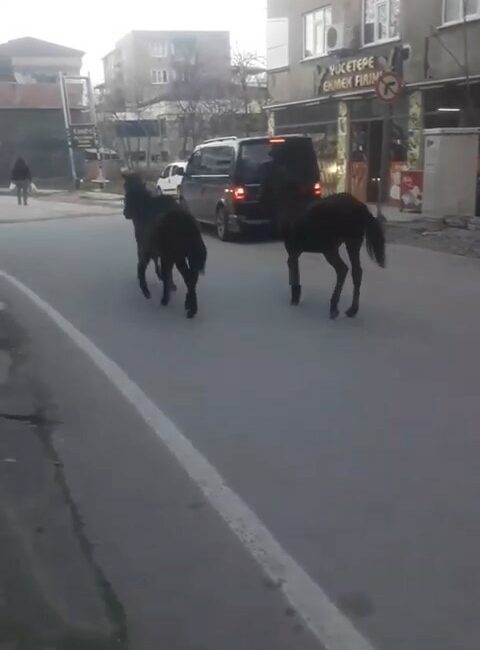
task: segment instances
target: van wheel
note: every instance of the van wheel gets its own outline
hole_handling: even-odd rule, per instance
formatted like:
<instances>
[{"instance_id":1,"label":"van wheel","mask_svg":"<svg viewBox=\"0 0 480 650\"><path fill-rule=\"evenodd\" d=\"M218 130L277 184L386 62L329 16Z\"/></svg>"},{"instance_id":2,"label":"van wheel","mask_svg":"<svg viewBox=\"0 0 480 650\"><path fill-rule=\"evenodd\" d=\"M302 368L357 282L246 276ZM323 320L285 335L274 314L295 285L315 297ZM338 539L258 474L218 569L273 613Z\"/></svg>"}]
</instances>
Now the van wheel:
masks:
<instances>
[{"instance_id":1,"label":"van wheel","mask_svg":"<svg viewBox=\"0 0 480 650\"><path fill-rule=\"evenodd\" d=\"M231 234L229 230L229 226L228 215L225 208L221 207L217 209L216 216L216 230L218 238L222 241L226 242L231 240Z\"/></svg>"}]
</instances>

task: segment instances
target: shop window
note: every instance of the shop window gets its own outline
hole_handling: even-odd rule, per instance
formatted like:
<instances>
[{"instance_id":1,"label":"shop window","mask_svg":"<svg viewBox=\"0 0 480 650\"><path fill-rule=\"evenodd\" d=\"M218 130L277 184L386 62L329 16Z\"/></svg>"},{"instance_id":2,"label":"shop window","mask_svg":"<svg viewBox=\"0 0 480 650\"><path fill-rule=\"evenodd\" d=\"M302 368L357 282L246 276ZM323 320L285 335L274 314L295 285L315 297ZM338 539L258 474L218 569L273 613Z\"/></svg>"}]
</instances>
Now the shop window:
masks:
<instances>
[{"instance_id":1,"label":"shop window","mask_svg":"<svg viewBox=\"0 0 480 650\"><path fill-rule=\"evenodd\" d=\"M400 37L399 36L400 0L364 0L364 30L363 39L365 45L377 43Z\"/></svg>"},{"instance_id":2,"label":"shop window","mask_svg":"<svg viewBox=\"0 0 480 650\"><path fill-rule=\"evenodd\" d=\"M325 56L328 52L327 39L327 35L328 29L332 23L332 6L325 6L314 11L308 13L304 15L304 58L308 58Z\"/></svg>"},{"instance_id":3,"label":"shop window","mask_svg":"<svg viewBox=\"0 0 480 650\"><path fill-rule=\"evenodd\" d=\"M443 23L459 22L465 19L480 17L480 0L444 0L443 9Z\"/></svg>"}]
</instances>

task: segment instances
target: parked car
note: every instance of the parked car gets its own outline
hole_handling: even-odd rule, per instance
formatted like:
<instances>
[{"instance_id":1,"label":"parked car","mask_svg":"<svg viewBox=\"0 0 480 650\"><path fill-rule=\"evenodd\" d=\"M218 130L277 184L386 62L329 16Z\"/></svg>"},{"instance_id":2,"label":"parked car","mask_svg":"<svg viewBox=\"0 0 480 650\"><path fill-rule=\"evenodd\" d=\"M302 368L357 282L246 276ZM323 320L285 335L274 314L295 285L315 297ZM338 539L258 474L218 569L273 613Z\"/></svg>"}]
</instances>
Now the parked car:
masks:
<instances>
[{"instance_id":1,"label":"parked car","mask_svg":"<svg viewBox=\"0 0 480 650\"><path fill-rule=\"evenodd\" d=\"M205 142L196 148L191 157L187 166L180 190L180 199L199 221L214 224L219 238L225 241L249 228L272 225L274 215L262 213L260 198L262 182L266 164L272 161L272 148L277 147L287 147L288 151L285 157L295 175L305 181L306 192L311 192L312 198L321 194L319 170L312 140L308 136L286 135L287 136L244 138L222 138Z\"/></svg>"},{"instance_id":2,"label":"parked car","mask_svg":"<svg viewBox=\"0 0 480 650\"><path fill-rule=\"evenodd\" d=\"M185 162L176 162L167 166L160 177L157 182L157 191L162 194L173 195L178 196L179 192L179 188L182 181L187 163Z\"/></svg>"}]
</instances>

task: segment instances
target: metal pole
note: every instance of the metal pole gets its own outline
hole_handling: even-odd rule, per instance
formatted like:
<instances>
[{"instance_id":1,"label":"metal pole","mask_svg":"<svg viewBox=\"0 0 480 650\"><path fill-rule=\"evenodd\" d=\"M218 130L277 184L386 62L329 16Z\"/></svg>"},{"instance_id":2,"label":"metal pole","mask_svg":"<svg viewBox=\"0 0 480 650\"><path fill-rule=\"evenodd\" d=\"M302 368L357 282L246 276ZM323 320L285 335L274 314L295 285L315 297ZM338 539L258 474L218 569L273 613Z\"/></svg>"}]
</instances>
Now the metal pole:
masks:
<instances>
[{"instance_id":1,"label":"metal pole","mask_svg":"<svg viewBox=\"0 0 480 650\"><path fill-rule=\"evenodd\" d=\"M470 72L469 49L468 33L467 10L467 0L463 0L462 4L463 16L462 14L463 22L463 33L464 55L466 86L466 103L467 105L466 126L470 126L474 123L472 122L473 114L473 107Z\"/></svg>"},{"instance_id":2,"label":"metal pole","mask_svg":"<svg viewBox=\"0 0 480 650\"><path fill-rule=\"evenodd\" d=\"M72 149L71 133L70 126L71 128L69 109L67 99L67 94L64 75L63 73L59 73L59 82L60 86L64 119L68 145L69 157L72 177L74 184L76 190L78 185L73 148Z\"/></svg>"},{"instance_id":3,"label":"metal pole","mask_svg":"<svg viewBox=\"0 0 480 650\"><path fill-rule=\"evenodd\" d=\"M392 122L393 108L391 103L387 103L384 108L384 113L382 135L381 163L380 178L378 183L377 202L377 217L383 217L382 208L383 202L388 190L388 182L390 175L390 154L391 140Z\"/></svg>"},{"instance_id":4,"label":"metal pole","mask_svg":"<svg viewBox=\"0 0 480 650\"><path fill-rule=\"evenodd\" d=\"M87 82L90 111L90 119L95 128L95 136L96 154L98 166L98 179L101 189L104 189L105 181L103 170L103 158L101 150L101 140L98 128L93 89L90 74L89 72Z\"/></svg>"}]
</instances>

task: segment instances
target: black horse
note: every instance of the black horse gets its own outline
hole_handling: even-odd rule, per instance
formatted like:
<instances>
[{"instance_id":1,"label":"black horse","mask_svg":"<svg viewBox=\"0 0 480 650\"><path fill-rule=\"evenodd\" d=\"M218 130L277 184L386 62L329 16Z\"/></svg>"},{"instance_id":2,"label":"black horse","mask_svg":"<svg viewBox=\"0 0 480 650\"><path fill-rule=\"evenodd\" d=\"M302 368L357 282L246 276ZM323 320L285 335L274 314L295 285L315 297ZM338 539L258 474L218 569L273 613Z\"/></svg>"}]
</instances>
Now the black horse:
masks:
<instances>
[{"instance_id":1,"label":"black horse","mask_svg":"<svg viewBox=\"0 0 480 650\"><path fill-rule=\"evenodd\" d=\"M162 305L167 306L170 300L173 267L176 266L183 278L187 287L185 306L188 318L193 318L198 310L196 290L199 274L204 272L207 258L207 251L195 218L177 203L173 197L152 195L138 174L124 175L125 194L124 215L134 223L138 252L138 261L137 274L141 290L146 299L150 299L151 295L146 280L146 270L151 260L160 260L159 276L163 283Z\"/></svg>"},{"instance_id":2,"label":"black horse","mask_svg":"<svg viewBox=\"0 0 480 650\"><path fill-rule=\"evenodd\" d=\"M363 275L360 258L360 253L365 237L367 250L371 258L381 267L385 267L385 237L381 223L370 212L367 206L348 193L333 195L320 199L298 211L284 210L281 216L280 226L288 255L292 305L298 305L301 298L301 289L299 265L299 258L303 252L323 253L326 259L336 271L337 281L331 300L330 315L333 320L339 316L338 305L349 268L341 257L339 250L341 245L345 244L351 263L354 288L353 303L346 313L351 318L355 317L359 310L360 292Z\"/></svg>"}]
</instances>

